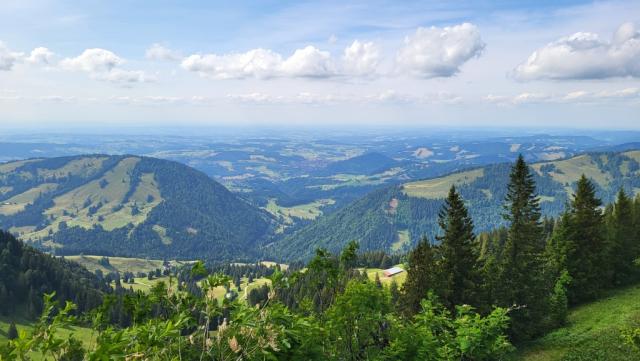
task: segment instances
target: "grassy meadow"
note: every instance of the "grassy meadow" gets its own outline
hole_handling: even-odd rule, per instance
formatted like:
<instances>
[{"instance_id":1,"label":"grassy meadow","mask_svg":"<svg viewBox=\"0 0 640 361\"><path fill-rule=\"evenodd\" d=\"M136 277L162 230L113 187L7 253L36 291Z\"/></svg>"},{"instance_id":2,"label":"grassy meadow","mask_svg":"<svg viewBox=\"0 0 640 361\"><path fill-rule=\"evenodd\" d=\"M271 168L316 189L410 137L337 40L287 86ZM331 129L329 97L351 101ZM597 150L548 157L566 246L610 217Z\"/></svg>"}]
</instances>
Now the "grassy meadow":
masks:
<instances>
[{"instance_id":1,"label":"grassy meadow","mask_svg":"<svg viewBox=\"0 0 640 361\"><path fill-rule=\"evenodd\" d=\"M566 327L558 329L528 344L520 345L519 350L512 360L533 361L576 361L581 360L588 361L621 361L640 360L640 352L634 351L622 342L621 329L631 326L640 327L640 285L635 285L630 287L613 291L597 301L576 307L570 311Z\"/></svg>"}]
</instances>

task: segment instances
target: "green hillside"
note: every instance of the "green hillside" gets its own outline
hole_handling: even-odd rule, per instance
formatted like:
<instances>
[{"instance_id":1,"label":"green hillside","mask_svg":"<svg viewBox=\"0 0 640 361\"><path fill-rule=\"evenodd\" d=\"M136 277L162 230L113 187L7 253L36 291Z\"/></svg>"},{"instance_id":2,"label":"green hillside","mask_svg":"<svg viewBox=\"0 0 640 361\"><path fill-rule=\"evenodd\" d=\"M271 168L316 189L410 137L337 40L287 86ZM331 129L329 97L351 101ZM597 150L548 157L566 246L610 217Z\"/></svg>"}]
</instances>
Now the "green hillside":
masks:
<instances>
[{"instance_id":1,"label":"green hillside","mask_svg":"<svg viewBox=\"0 0 640 361\"><path fill-rule=\"evenodd\" d=\"M605 297L595 302L578 307L571 311L568 317L567 326L556 330L535 341L520 347L513 360L534 361L576 360L609 361L640 360L640 352L634 350L622 342L621 330L627 327L640 327L640 284L628 288L614 291Z\"/></svg>"},{"instance_id":2,"label":"green hillside","mask_svg":"<svg viewBox=\"0 0 640 361\"><path fill-rule=\"evenodd\" d=\"M179 163L146 157L93 155L19 161L0 165L0 228L5 228L31 244L64 255L84 253L115 256L192 259L206 257L213 259L239 259L252 258L255 250L270 232L272 216L242 200L202 173Z\"/></svg>"},{"instance_id":3,"label":"green hillside","mask_svg":"<svg viewBox=\"0 0 640 361\"><path fill-rule=\"evenodd\" d=\"M424 234L432 238L438 233L437 218L443 199L451 185L455 184L466 201L478 232L490 230L503 223L502 207L511 164L503 163L455 173L442 177L412 182L375 191L337 211L324 217L320 217L313 223L283 238L268 248L268 253L275 258L289 260L310 257L316 247L324 247L333 252L340 250L349 240L358 240L363 250L384 250L392 252L403 251L410 247ZM569 159L532 164L543 213L552 216L558 215L573 192L573 185L583 173L595 182L599 196L605 204L613 201L616 193L622 187L631 194L637 194L640 190L640 150L621 153L593 153L581 155Z\"/></svg>"}]
</instances>

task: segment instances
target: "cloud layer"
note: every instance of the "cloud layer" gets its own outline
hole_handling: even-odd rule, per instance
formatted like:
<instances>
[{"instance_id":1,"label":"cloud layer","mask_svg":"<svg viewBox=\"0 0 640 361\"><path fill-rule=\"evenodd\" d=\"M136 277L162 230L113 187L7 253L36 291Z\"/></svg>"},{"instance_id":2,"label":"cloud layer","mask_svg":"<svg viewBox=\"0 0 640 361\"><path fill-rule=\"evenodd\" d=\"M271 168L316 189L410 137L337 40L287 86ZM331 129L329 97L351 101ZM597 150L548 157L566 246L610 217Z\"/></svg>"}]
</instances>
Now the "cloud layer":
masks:
<instances>
[{"instance_id":1,"label":"cloud layer","mask_svg":"<svg viewBox=\"0 0 640 361\"><path fill-rule=\"evenodd\" d=\"M574 79L599 79L619 77L640 77L640 34L632 23L624 23L617 30L610 41L602 40L597 34L586 32L579 32L569 36L561 38L533 52L526 61L515 68L514 75L516 79L525 81L543 79L561 80Z\"/></svg>"},{"instance_id":2,"label":"cloud layer","mask_svg":"<svg viewBox=\"0 0 640 361\"><path fill-rule=\"evenodd\" d=\"M524 92L513 96L493 95L486 96L483 100L487 102L502 105L513 105L530 104L553 103L561 104L576 103L597 103L607 101L618 101L629 100L633 101L640 100L640 88L633 87L616 90L609 90L593 92L594 91L578 90L566 93Z\"/></svg>"},{"instance_id":3,"label":"cloud layer","mask_svg":"<svg viewBox=\"0 0 640 361\"><path fill-rule=\"evenodd\" d=\"M321 50L311 45L296 50L288 58L269 49L257 48L243 53L215 54L194 54L184 59L181 65L185 69L213 79L237 79L250 78L267 79L280 77L301 78L360 77L371 77L382 75L408 74L422 78L449 77L459 72L461 66L472 58L480 56L485 46L477 27L469 22L450 27L418 28L415 34L407 37L398 52L392 69L381 69L383 57L381 48L375 42L355 40L345 48L340 59L335 59L330 52Z\"/></svg>"}]
</instances>

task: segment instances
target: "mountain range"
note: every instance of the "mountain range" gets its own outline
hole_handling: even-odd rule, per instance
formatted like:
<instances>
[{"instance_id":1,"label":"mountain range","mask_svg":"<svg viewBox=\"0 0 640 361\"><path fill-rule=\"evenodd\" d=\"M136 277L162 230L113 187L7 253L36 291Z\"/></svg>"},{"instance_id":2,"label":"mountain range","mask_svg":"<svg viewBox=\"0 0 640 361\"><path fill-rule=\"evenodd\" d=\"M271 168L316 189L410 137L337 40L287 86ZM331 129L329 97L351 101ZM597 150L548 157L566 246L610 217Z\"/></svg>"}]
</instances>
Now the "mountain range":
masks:
<instances>
[{"instance_id":1,"label":"mountain range","mask_svg":"<svg viewBox=\"0 0 640 361\"><path fill-rule=\"evenodd\" d=\"M0 228L6 229L32 245L59 255L88 254L183 259L239 260L274 259L286 261L309 258L318 246L337 252L350 240L358 240L363 250L407 251L424 235L432 239L438 233L437 216L450 185L455 184L466 201L478 232L488 230L503 224L501 212L511 163L498 163L452 173L446 176L379 187L336 211L324 215L317 210L324 205L283 207L272 200L266 207L254 204L237 193L233 193L205 174L181 163L148 157L125 155L87 155L52 158L36 158L0 164ZM598 193L605 203L611 203L620 187L632 194L640 192L640 151L587 153L569 158L532 164L544 215L557 216L570 198L576 180L583 174L595 181ZM395 161L378 154L367 154L335 165L343 172L376 172L378 161L391 165ZM301 227L282 232L295 217L306 220Z\"/></svg>"}]
</instances>

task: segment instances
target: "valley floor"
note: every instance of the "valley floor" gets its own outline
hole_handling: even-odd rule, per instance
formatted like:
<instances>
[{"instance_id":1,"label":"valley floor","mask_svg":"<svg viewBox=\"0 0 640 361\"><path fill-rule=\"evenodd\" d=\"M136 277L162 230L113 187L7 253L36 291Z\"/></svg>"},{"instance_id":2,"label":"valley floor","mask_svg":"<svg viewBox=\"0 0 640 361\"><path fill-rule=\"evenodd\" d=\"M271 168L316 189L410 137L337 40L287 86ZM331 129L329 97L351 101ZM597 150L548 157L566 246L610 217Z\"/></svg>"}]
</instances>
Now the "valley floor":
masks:
<instances>
[{"instance_id":1,"label":"valley floor","mask_svg":"<svg viewBox=\"0 0 640 361\"><path fill-rule=\"evenodd\" d=\"M640 284L613 291L602 298L591 303L579 306L570 312L567 325L550 333L535 341L523 346L515 356L513 360L536 361L574 360L605 361L623 361L640 360L640 352L633 350L622 342L621 332L623 328L631 326L640 327Z\"/></svg>"}]
</instances>

